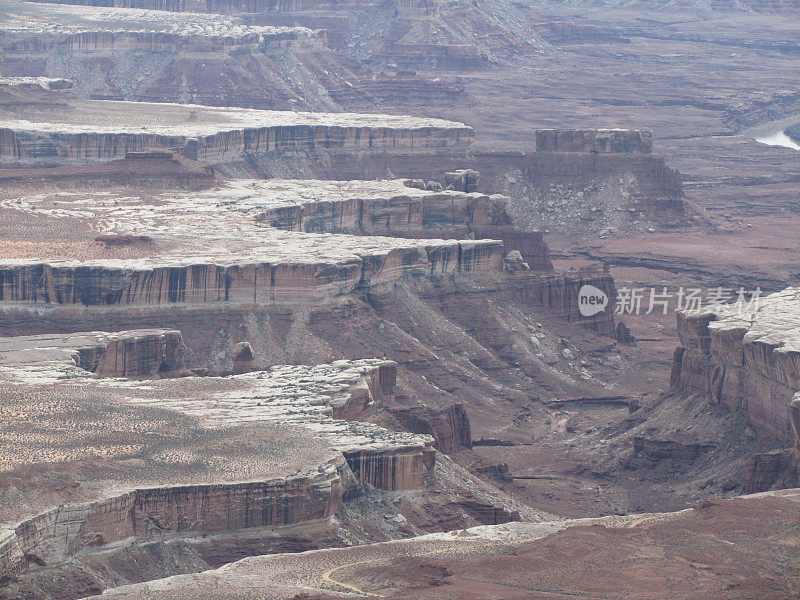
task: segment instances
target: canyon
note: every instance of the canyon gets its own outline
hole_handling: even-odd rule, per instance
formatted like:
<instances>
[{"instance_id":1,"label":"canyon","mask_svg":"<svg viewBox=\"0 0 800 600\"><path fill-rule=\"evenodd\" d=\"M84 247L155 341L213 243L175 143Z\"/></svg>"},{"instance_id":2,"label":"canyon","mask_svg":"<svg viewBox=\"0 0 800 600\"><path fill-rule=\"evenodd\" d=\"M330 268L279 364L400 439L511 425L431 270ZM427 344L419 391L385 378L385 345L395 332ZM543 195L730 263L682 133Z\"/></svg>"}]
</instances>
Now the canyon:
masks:
<instances>
[{"instance_id":1,"label":"canyon","mask_svg":"<svg viewBox=\"0 0 800 600\"><path fill-rule=\"evenodd\" d=\"M760 142L766 129L791 133L800 98L795 91L797 9L787 2L509 2L505 0L390 2L135 0L0 1L0 598L39 600L94 598L565 598L569 597L792 598L798 594L800 431L796 150ZM624 308L631 291L641 290L641 311ZM688 287L703 295L703 306L684 303Z\"/></svg>"}]
</instances>

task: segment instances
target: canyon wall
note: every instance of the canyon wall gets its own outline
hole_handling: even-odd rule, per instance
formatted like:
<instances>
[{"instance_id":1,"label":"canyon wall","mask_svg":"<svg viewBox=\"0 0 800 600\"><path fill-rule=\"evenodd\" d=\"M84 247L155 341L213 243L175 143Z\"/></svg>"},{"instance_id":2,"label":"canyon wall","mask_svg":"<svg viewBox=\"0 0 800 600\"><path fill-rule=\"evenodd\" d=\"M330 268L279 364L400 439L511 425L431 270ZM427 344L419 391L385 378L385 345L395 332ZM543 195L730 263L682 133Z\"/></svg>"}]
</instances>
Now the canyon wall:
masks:
<instances>
[{"instance_id":1,"label":"canyon wall","mask_svg":"<svg viewBox=\"0 0 800 600\"><path fill-rule=\"evenodd\" d=\"M188 158L206 163L241 161L244 157L298 150L319 150L348 153L366 151L390 154L441 152L464 150L472 141L473 131L466 127L420 127L398 128L375 126L286 125L242 127L219 125L220 132L195 138L178 134L138 133L133 131L71 132L69 127L53 131L44 123L39 129L36 124L25 124L23 129L11 123L4 125L0 122L0 161L11 163L34 164L52 162L56 164L94 162L103 162L124 158L132 153L156 149L169 150L177 149ZM292 122L291 113L287 113L287 121Z\"/></svg>"},{"instance_id":2,"label":"canyon wall","mask_svg":"<svg viewBox=\"0 0 800 600\"><path fill-rule=\"evenodd\" d=\"M652 151L652 130L595 129L578 130L568 129L542 129L535 132L535 148L537 152L574 152L648 154Z\"/></svg>"},{"instance_id":3,"label":"canyon wall","mask_svg":"<svg viewBox=\"0 0 800 600\"><path fill-rule=\"evenodd\" d=\"M167 331L165 332L135 332L131 335L121 335L111 336L107 343L89 348L79 348L79 366L83 369L107 377L151 377L181 372L183 368L183 357L185 349L180 331Z\"/></svg>"},{"instance_id":4,"label":"canyon wall","mask_svg":"<svg viewBox=\"0 0 800 600\"><path fill-rule=\"evenodd\" d=\"M104 377L152 378L157 377L172 377L185 374L184 359L185 347L180 331L167 329L134 329L115 333L97 331L70 335L52 335L9 337L0 337L0 367L10 368L21 374L27 373L35 379L40 374L52 376L53 371L63 370L64 377L85 371Z\"/></svg>"},{"instance_id":5,"label":"canyon wall","mask_svg":"<svg viewBox=\"0 0 800 600\"><path fill-rule=\"evenodd\" d=\"M769 306L781 311L773 314L763 309L757 313L740 315L727 309L678 313L678 331L682 345L675 352L671 381L672 387L685 392L709 394L715 403L729 410L742 412L757 435L783 443L800 446L800 437L796 428L797 416L796 396L800 390L800 356L790 339L796 332L788 325L796 316L792 292L786 291L766 297Z\"/></svg>"},{"instance_id":6,"label":"canyon wall","mask_svg":"<svg viewBox=\"0 0 800 600\"><path fill-rule=\"evenodd\" d=\"M446 173L461 169L471 169L481 172L479 190L489 194L505 192L508 176L520 176L536 185L545 185L553 181L615 176L632 173L637 179L641 192L656 209L682 212L684 195L681 174L668 166L659 156L628 153L571 152L567 153L545 152L497 152L475 151L462 154L444 153L429 156L390 154L383 152L361 153L356 157L327 152L311 152L294 154L292 165L303 178L350 180L356 179L407 178L442 181ZM285 178L286 161L273 154L253 156L249 164L262 178Z\"/></svg>"},{"instance_id":7,"label":"canyon wall","mask_svg":"<svg viewBox=\"0 0 800 600\"><path fill-rule=\"evenodd\" d=\"M129 306L86 306L70 304L0 304L0 310L6 335L27 335L53 332L68 333L104 328L117 331L145 327L175 328L180 330L191 352L187 357L187 366L197 369L218 362L216 353L223 352L224 356L232 359L234 346L240 342L253 340L245 336L247 331L254 332L248 324L253 318L288 328L288 323L308 321L302 314L307 308L302 305L292 307L289 303L260 305L232 303L184 303ZM542 312L611 336L616 332L613 311L607 310L590 317L581 316L578 307L578 290L586 283L602 289L610 298L617 297L613 277L600 274L580 276L548 275L523 272L495 280L482 282L469 279L469 285L476 288L465 295L455 281L436 283L407 279L401 281L418 288L420 293L446 305L456 305L475 297L508 299L535 312ZM326 309L320 304L314 318L329 323L340 323L346 328L347 314L334 306ZM390 285L358 290L350 297L376 303L379 294L392 294ZM291 353L275 355L270 364L290 363L295 357ZM219 331L226 331L224 347L219 346ZM220 368L227 373L233 368L232 364ZM257 355L257 365L265 366Z\"/></svg>"},{"instance_id":8,"label":"canyon wall","mask_svg":"<svg viewBox=\"0 0 800 600\"><path fill-rule=\"evenodd\" d=\"M373 235L412 238L430 238L461 239L469 237L502 240L504 255L513 250L519 250L530 269L538 271L552 271L553 267L548 248L541 233L520 231L515 228L507 211L508 199L500 195L432 193L423 198L401 195L378 199L355 198L341 201L314 201L273 208L256 216L256 220L280 229L318 233L342 233L354 235Z\"/></svg>"},{"instance_id":9,"label":"canyon wall","mask_svg":"<svg viewBox=\"0 0 800 600\"><path fill-rule=\"evenodd\" d=\"M84 548L99 547L131 537L150 539L179 534L226 532L255 527L275 527L330 517L340 507L342 499L342 481L336 466L332 466L324 472L310 477L277 478L268 481L139 489L117 496L82 505L65 505L25 521L14 528L0 533L0 574L14 574L24 567L24 563L50 567L63 564Z\"/></svg>"},{"instance_id":10,"label":"canyon wall","mask_svg":"<svg viewBox=\"0 0 800 600\"><path fill-rule=\"evenodd\" d=\"M100 30L50 36L39 34L24 36L6 36L1 46L8 60L15 55L26 56L28 60L45 59L49 53L64 52L88 53L101 50L117 52L131 51L146 52L207 53L220 54L284 51L290 48L296 48L300 45L324 44L324 34L313 32L304 28L276 28L275 31L243 33L238 35L221 35L207 34L189 35L178 33L151 31L114 31Z\"/></svg>"},{"instance_id":11,"label":"canyon wall","mask_svg":"<svg viewBox=\"0 0 800 600\"><path fill-rule=\"evenodd\" d=\"M121 261L99 261L92 266L78 264L66 266L32 261L0 261L0 302L94 305L140 305L219 302L262 304L321 300L352 292L358 288L390 282L411 273L441 276L462 273L488 273L502 271L502 243L490 240L480 241L433 242L427 247L399 248L379 253L369 254L339 263L273 264L268 263L231 265L199 264L188 266L127 266Z\"/></svg>"},{"instance_id":12,"label":"canyon wall","mask_svg":"<svg viewBox=\"0 0 800 600\"><path fill-rule=\"evenodd\" d=\"M391 413L403 428L411 432L426 434L432 436L437 449L446 454L451 454L460 447L472 448L471 426L466 409L463 404L456 404L448 408L439 410L424 406L391 409Z\"/></svg>"},{"instance_id":13,"label":"canyon wall","mask_svg":"<svg viewBox=\"0 0 800 600\"><path fill-rule=\"evenodd\" d=\"M367 449L359 449L344 453L349 467L359 482L373 486L379 489L392 491L399 490L419 489L423 487L423 475L426 468L432 469L435 463L435 452L432 448L412 449L399 451L395 450L388 451Z\"/></svg>"}]
</instances>

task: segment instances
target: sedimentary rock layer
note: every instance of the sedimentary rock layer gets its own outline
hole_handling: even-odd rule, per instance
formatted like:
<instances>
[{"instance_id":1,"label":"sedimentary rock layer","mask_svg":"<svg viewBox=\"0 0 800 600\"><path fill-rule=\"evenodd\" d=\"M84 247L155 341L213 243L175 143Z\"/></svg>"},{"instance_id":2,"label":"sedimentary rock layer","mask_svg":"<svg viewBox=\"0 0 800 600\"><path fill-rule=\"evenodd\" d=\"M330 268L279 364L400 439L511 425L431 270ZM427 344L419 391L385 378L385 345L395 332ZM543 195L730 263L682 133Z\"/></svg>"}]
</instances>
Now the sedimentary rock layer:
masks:
<instances>
[{"instance_id":1,"label":"sedimentary rock layer","mask_svg":"<svg viewBox=\"0 0 800 600\"><path fill-rule=\"evenodd\" d=\"M256 221L275 206L297 203L300 188L315 189L323 196L338 186L340 197L351 195L359 199L362 190L378 204L391 204L394 191L408 191L403 201L409 209L421 207L424 196L436 198L444 214L450 202L457 206L433 224L439 229L417 230L427 238L440 231L455 238L462 230L460 219L481 223L504 219L498 204L487 197L454 192L435 195L405 187L396 182L357 183L279 182L240 182L205 192L166 194L138 197L122 194L112 198L107 194L63 195L11 198L1 203L4 207L42 220L42 228L51 228L57 238L68 234L70 246L80 237L99 240L106 249L77 244L84 253L121 257L63 260L64 246L39 245L35 254L0 260L0 302L95 305L135 305L226 302L253 304L319 301L362 288L387 283L410 274L437 276L501 272L504 247L499 240L470 240L410 239L283 231ZM532 233L526 249L539 254L538 265L547 260L546 246ZM414 230L398 223L399 233L414 234ZM499 216L479 215L481 206L485 211L495 210ZM493 227L502 234L509 226Z\"/></svg>"},{"instance_id":2,"label":"sedimentary rock layer","mask_svg":"<svg viewBox=\"0 0 800 600\"><path fill-rule=\"evenodd\" d=\"M330 517L340 506L345 489L360 484L395 490L421 488L424 469L434 468L433 439L424 435L392 432L372 424L357 421L394 398L396 363L381 360L341 361L328 365L283 367L226 378L190 377L139 382L99 376L127 374L118 362L137 361L136 375L154 374L152 367L168 360L178 363L182 340L178 332L146 330L104 334L2 338L0 379L4 400L3 410L0 494L9 499L0 510L0 573L9 576L28 566L58 566L86 548L97 548L131 537L147 539L196 533L228 532L255 527L275 527ZM49 473L55 464L69 481L71 504L63 505L63 496L50 490ZM94 368L96 373L82 372L79 365Z\"/></svg>"},{"instance_id":3,"label":"sedimentary rock layer","mask_svg":"<svg viewBox=\"0 0 800 600\"><path fill-rule=\"evenodd\" d=\"M116 333L96 332L83 334L15 337L0 337L0 369L15 379L21 377L25 381L35 381L56 373L60 376L66 373L72 376L82 376L84 371L106 377L152 377L179 374L183 371L183 357L185 349L180 331L172 330L135 330Z\"/></svg>"},{"instance_id":4,"label":"sedimentary rock layer","mask_svg":"<svg viewBox=\"0 0 800 600\"><path fill-rule=\"evenodd\" d=\"M652 151L652 131L646 130L603 129L585 130L551 129L543 129L535 131L536 151L543 152L576 152L648 154Z\"/></svg>"},{"instance_id":5,"label":"sedimentary rock layer","mask_svg":"<svg viewBox=\"0 0 800 600\"><path fill-rule=\"evenodd\" d=\"M73 104L55 118L51 113L30 111L23 120L13 114L0 115L0 161L15 164L104 162L125 157L128 153L157 149L179 149L186 157L208 163L237 161L274 152L319 150L352 153L362 151L396 154L462 151L469 147L473 136L472 129L462 124L443 120L400 116L345 113L311 113L230 108L209 108L196 105L99 101L85 101L79 105Z\"/></svg>"},{"instance_id":6,"label":"sedimentary rock layer","mask_svg":"<svg viewBox=\"0 0 800 600\"><path fill-rule=\"evenodd\" d=\"M791 597L796 586L796 517L800 496L798 489L724 500L712 500L679 512L486 526L375 545L312 552L301 555L285 554L250 558L214 571L176 577L109 590L101 600L132 600L237 599L250 596L287 599L305 595L323 598L351 598L356 588L363 597L456 599L481 600L492 597L520 599L543 597L561 598L587 596L633 598L691 595L702 598L724 597L739 600L762 596L765 584L779 597ZM630 571L631 556L636 556L645 574ZM702 578L687 563L704 566ZM564 564L564 556L570 556L568 569Z\"/></svg>"},{"instance_id":7,"label":"sedimentary rock layer","mask_svg":"<svg viewBox=\"0 0 800 600\"><path fill-rule=\"evenodd\" d=\"M437 410L427 407L419 407L399 408L391 410L392 414L406 430L433 436L437 449L444 453L452 453L460 447L472 448L471 427L466 408L463 404L457 404L443 410Z\"/></svg>"},{"instance_id":8,"label":"sedimentary rock layer","mask_svg":"<svg viewBox=\"0 0 800 600\"><path fill-rule=\"evenodd\" d=\"M131 8L88 7L46 4L31 2L1 2L0 7L0 29L2 36L0 46L6 54L27 54L32 59L55 52L111 50L120 51L188 51L203 53L257 52L267 50L284 50L290 46L324 44L324 34L301 27L244 26L238 18L195 14L183 15Z\"/></svg>"},{"instance_id":9,"label":"sedimentary rock layer","mask_svg":"<svg viewBox=\"0 0 800 600\"><path fill-rule=\"evenodd\" d=\"M231 189L231 194L250 196L250 201L262 201L265 211L256 216L256 220L277 228L294 231L340 233L359 235L383 235L414 238L462 238L471 237L503 240L504 252L519 250L532 270L552 271L549 251L540 232L526 232L514 228L508 210L508 199L500 195L489 195L455 189L432 191L418 188L423 182L397 180L336 182L273 180L237 182ZM467 187L465 180L461 185Z\"/></svg>"},{"instance_id":10,"label":"sedimentary rock layer","mask_svg":"<svg viewBox=\"0 0 800 600\"><path fill-rule=\"evenodd\" d=\"M203 485L167 486L137 489L122 495L86 504L61 506L23 522L12 529L0 531L0 573L11 575L18 571L26 561L49 567L60 566L85 548L96 548L131 537L146 539L168 535L227 532L254 527L276 527L329 517L341 506L342 484L336 469L331 468L317 476L277 478L258 482L226 483Z\"/></svg>"},{"instance_id":11,"label":"sedimentary rock layer","mask_svg":"<svg viewBox=\"0 0 800 600\"><path fill-rule=\"evenodd\" d=\"M214 259L193 261L176 257L175 261L34 261L28 260L0 261L0 302L92 305L139 305L222 302L257 304L318 301L349 293L359 288L393 281L406 274L449 275L460 273L497 272L502 269L502 243L490 240L444 243L367 253L345 261L309 263L294 262L253 262L246 259L237 264L215 264Z\"/></svg>"},{"instance_id":12,"label":"sedimentary rock layer","mask_svg":"<svg viewBox=\"0 0 800 600\"><path fill-rule=\"evenodd\" d=\"M707 393L719 404L731 410L743 412L755 431L764 436L783 442L800 444L800 437L792 426L797 420L797 401L800 385L800 289L790 288L761 299L758 303L727 305L696 311L678 312L678 331L682 346L676 350L671 380L672 386L685 391Z\"/></svg>"}]
</instances>

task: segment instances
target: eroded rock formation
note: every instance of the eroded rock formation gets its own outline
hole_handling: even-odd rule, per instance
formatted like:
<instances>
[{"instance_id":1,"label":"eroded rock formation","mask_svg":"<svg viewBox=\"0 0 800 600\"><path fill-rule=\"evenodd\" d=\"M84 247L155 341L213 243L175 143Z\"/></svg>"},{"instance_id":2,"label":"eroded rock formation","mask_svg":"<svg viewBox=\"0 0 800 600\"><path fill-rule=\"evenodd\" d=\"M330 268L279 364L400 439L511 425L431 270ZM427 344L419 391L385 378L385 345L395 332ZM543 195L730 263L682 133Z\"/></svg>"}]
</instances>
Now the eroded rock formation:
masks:
<instances>
[{"instance_id":1,"label":"eroded rock formation","mask_svg":"<svg viewBox=\"0 0 800 600\"><path fill-rule=\"evenodd\" d=\"M47 373L54 369L62 369L71 362L75 369L69 372L75 374L83 370L105 377L145 377L172 376L185 373L183 359L185 348L180 331L148 330L137 330L117 333L96 332L84 334L0 338L0 367L12 367L19 374L24 372L26 378L35 377L36 373Z\"/></svg>"},{"instance_id":2,"label":"eroded rock formation","mask_svg":"<svg viewBox=\"0 0 800 600\"><path fill-rule=\"evenodd\" d=\"M313 150L346 154L351 157L362 151L385 153L393 155L462 152L469 147L473 136L472 129L461 124L444 120L385 115L369 115L349 113L311 113L280 111L264 111L233 108L211 108L195 105L86 101L65 106L57 120L48 112L29 111L22 120L12 112L0 119L0 161L9 164L62 164L111 161L135 152L176 149L189 158L207 163L220 163L251 160L255 157L294 150L306 152Z\"/></svg>"},{"instance_id":3,"label":"eroded rock formation","mask_svg":"<svg viewBox=\"0 0 800 600\"><path fill-rule=\"evenodd\" d=\"M48 445L47 453L73 477L73 503L30 515L51 502L48 490L34 505L15 501L2 506L0 518L5 525L0 538L0 571L7 577L42 566L59 567L86 549L102 547L129 538L152 539L170 535L229 532L256 527L279 527L329 517L340 508L343 496L354 486L368 485L389 491L422 488L424 471L435 468L431 437L392 431L357 421L393 399L397 364L382 360L346 361L312 367L290 366L225 378L186 378L135 383L101 376L156 375L152 367L170 360L179 365L182 340L179 332L143 330L108 334L3 338L0 378L6 394L4 408L20 416L3 424L8 443L0 459L9 486L23 469L29 473L28 484L47 490L47 467L35 459L38 450L19 451L31 436ZM72 455L56 423L97 403L95 423L83 432L83 445ZM141 439L136 432L154 415L166 411L174 425L151 425L150 438ZM164 426L184 428L183 434L170 442L160 438ZM276 445L263 458L251 453L263 443ZM114 422L113 408L125 415L127 429ZM197 452L197 462L188 467L180 456ZM139 369L122 369L118 362L137 362ZM297 453L297 459L283 463L282 452ZM211 449L226 439L227 449ZM94 368L95 374L81 370L81 366ZM47 402L54 392L59 402ZM163 468L173 473L164 479Z\"/></svg>"},{"instance_id":4,"label":"eroded rock formation","mask_svg":"<svg viewBox=\"0 0 800 600\"><path fill-rule=\"evenodd\" d=\"M794 444L797 439L794 433L790 416L790 406L800 387L800 360L795 348L795 323L800 305L797 288L790 288L763 298L757 306L730 305L703 311L678 312L678 331L682 346L676 351L672 377L672 386L685 391L709 393L717 403L731 410L743 412L752 426L758 433L780 441Z\"/></svg>"},{"instance_id":5,"label":"eroded rock formation","mask_svg":"<svg viewBox=\"0 0 800 600\"><path fill-rule=\"evenodd\" d=\"M740 412L757 435L784 445L789 448L753 455L748 471L744 489L754 492L796 484L800 479L800 434L798 414L800 391L800 360L797 348L798 292L797 288L789 288L750 304L725 305L704 310L678 312L678 329L682 346L676 349L671 377L671 387L686 392L707 394L719 405L729 410Z\"/></svg>"},{"instance_id":6,"label":"eroded rock formation","mask_svg":"<svg viewBox=\"0 0 800 600\"><path fill-rule=\"evenodd\" d=\"M648 130L624 130L620 129L596 130L543 130L536 131L535 138L536 143L535 148L537 152L576 152L650 154L652 148L652 132Z\"/></svg>"}]
</instances>

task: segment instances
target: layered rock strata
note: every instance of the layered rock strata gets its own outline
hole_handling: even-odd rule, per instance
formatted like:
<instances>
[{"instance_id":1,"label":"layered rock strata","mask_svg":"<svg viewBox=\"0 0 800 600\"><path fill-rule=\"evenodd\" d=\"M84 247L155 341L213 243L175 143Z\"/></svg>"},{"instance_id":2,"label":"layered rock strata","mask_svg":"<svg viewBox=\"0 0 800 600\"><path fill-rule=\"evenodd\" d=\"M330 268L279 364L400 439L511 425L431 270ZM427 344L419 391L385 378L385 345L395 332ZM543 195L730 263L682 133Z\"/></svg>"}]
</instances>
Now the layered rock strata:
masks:
<instances>
[{"instance_id":1,"label":"layered rock strata","mask_svg":"<svg viewBox=\"0 0 800 600\"><path fill-rule=\"evenodd\" d=\"M448 408L439 411L428 407L419 407L397 408L391 410L391 414L395 417L404 429L417 433L422 433L432 436L436 446L441 452L449 454L455 452L459 447L472 448L471 424L464 404L456 404Z\"/></svg>"},{"instance_id":2,"label":"layered rock strata","mask_svg":"<svg viewBox=\"0 0 800 600\"><path fill-rule=\"evenodd\" d=\"M257 52L268 50L282 50L299 45L323 45L325 32L317 32L301 27L247 26L235 18L193 13L185 15L132 8L87 7L26 2L3 2L0 6L2 41L0 45L4 53L11 55L27 55L29 60L46 59L49 53L74 51L89 52L101 50L126 51L173 51L203 53Z\"/></svg>"},{"instance_id":3,"label":"layered rock strata","mask_svg":"<svg viewBox=\"0 0 800 600\"><path fill-rule=\"evenodd\" d=\"M115 333L97 332L82 334L15 337L0 337L0 369L26 381L49 376L55 372L68 374L72 377L80 377L92 373L105 377L153 377L180 374L184 371L183 359L185 348L180 331L171 330L134 330Z\"/></svg>"},{"instance_id":4,"label":"layered rock strata","mask_svg":"<svg viewBox=\"0 0 800 600\"><path fill-rule=\"evenodd\" d=\"M598 129L576 130L570 129L542 129L535 132L536 152L559 152L570 153L574 152L642 154L649 154L652 150L652 130Z\"/></svg>"},{"instance_id":5,"label":"layered rock strata","mask_svg":"<svg viewBox=\"0 0 800 600\"><path fill-rule=\"evenodd\" d=\"M306 152L314 150L352 155L362 151L393 154L424 154L434 152L464 152L474 138L472 129L462 124L443 120L400 116L345 113L311 113L230 108L211 108L195 105L105 101L84 101L79 105L73 104L55 121L50 113L30 111L23 120L16 114L0 115L0 161L9 164L60 164L102 162L123 158L132 152L176 149L189 158L207 163L240 162L250 158L294 150Z\"/></svg>"},{"instance_id":6,"label":"layered rock strata","mask_svg":"<svg viewBox=\"0 0 800 600\"><path fill-rule=\"evenodd\" d=\"M263 198L265 211L255 217L259 221L284 230L421 238L486 238L503 240L505 253L518 249L532 270L549 271L553 269L548 249L540 232L527 232L516 229L508 212L508 199L500 195L489 195L463 190L477 188L477 173L471 170L468 181L466 172L452 174L451 189L434 191L417 188L422 182L396 180L335 182L274 180L270 181L238 181L231 190L232 195Z\"/></svg>"},{"instance_id":7,"label":"layered rock strata","mask_svg":"<svg viewBox=\"0 0 800 600\"><path fill-rule=\"evenodd\" d=\"M94 356L121 341L138 341L141 352L153 352L149 359L140 354L140 362L153 364L164 358L164 347L148 343L157 337L181 345L178 332L145 330L106 334L4 338L0 353L0 382L4 396L0 466L4 475L0 493L11 500L0 507L0 572L7 578L25 569L58 566L87 548L97 548L129 538L148 539L196 533L228 532L255 527L275 527L330 517L339 508L346 490L358 483L393 490L421 488L424 469L432 469L435 461L429 436L393 432L365 422L346 420L362 418L394 398L396 363L381 360L341 361L329 365L276 367L267 371L222 378L191 377L136 382L79 371L81 351L88 350ZM63 504L62 492L51 490L49 463L56 464L71 487L71 504L48 509L48 504Z\"/></svg>"},{"instance_id":8,"label":"layered rock strata","mask_svg":"<svg viewBox=\"0 0 800 600\"><path fill-rule=\"evenodd\" d=\"M93 600L196 599L231 600L251 596L288 599L304 595L322 598L346 598L358 595L397 599L409 597L483 599L488 597L519 598L589 596L635 598L652 592L659 597L674 597L676 593L742 599L762 596L766 579L777 597L791 597L796 586L796 516L800 500L799 489L724 500L711 500L683 511L478 527L361 547L309 552L301 556L287 554L249 558L216 570L113 589ZM629 574L632 554L643 567L646 577ZM685 564L694 563L699 556L704 557L702 578ZM566 570L563 556L574 553ZM780 543L764 543L765 531L769 539ZM732 572L730 564L740 565Z\"/></svg>"},{"instance_id":9,"label":"layered rock strata","mask_svg":"<svg viewBox=\"0 0 800 600\"><path fill-rule=\"evenodd\" d=\"M189 304L223 302L253 304L319 301L359 289L390 282L409 274L440 276L502 272L503 244L498 240L409 239L282 231L256 221L267 209L287 201L301 187L313 182L249 182L207 192L157 195L145 198L97 194L12 198L2 203L5 208L43 218L43 227L53 227L56 233L64 222L98 239L126 236L153 241L143 246L121 247L117 252L125 258L86 258L82 260L64 260L62 245L48 252L45 245L38 246L37 255L0 260L0 302L84 305L130 305ZM490 208L489 198L452 194L454 199L462 198L466 208L451 217L452 229L458 234L457 220L467 217L468 208L483 201ZM376 183L378 198L402 184ZM365 182L342 187L343 196L371 186ZM333 185L313 181L322 194Z\"/></svg>"},{"instance_id":10,"label":"layered rock strata","mask_svg":"<svg viewBox=\"0 0 800 600\"><path fill-rule=\"evenodd\" d=\"M800 445L798 414L800 383L800 289L790 288L765 297L753 305L736 304L678 313L678 330L681 346L676 350L671 379L672 386L682 391L707 393L719 404L730 410L741 411L758 434L780 442Z\"/></svg>"}]
</instances>

